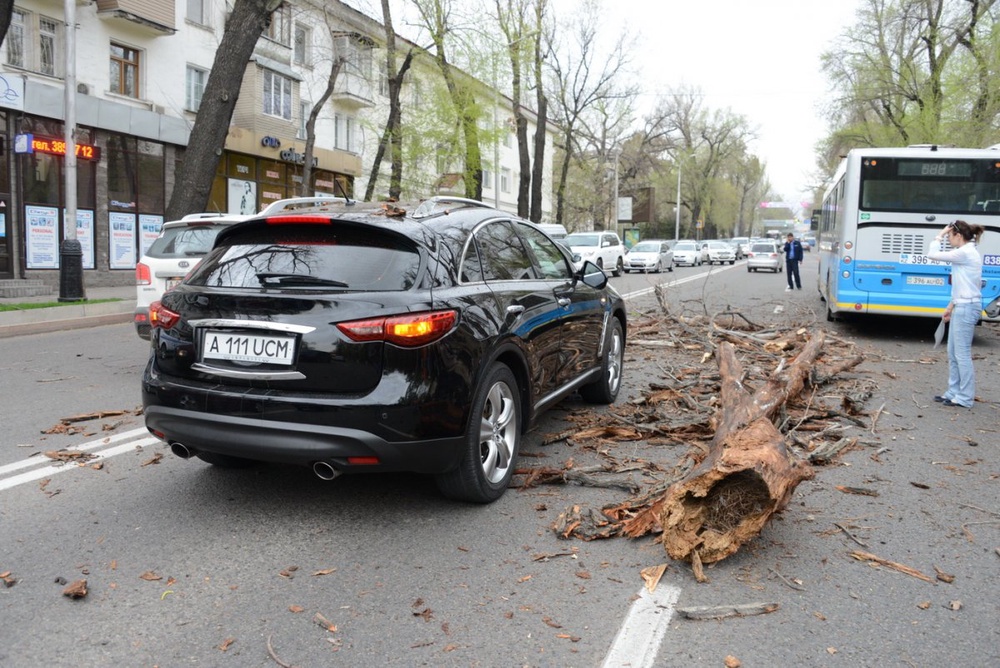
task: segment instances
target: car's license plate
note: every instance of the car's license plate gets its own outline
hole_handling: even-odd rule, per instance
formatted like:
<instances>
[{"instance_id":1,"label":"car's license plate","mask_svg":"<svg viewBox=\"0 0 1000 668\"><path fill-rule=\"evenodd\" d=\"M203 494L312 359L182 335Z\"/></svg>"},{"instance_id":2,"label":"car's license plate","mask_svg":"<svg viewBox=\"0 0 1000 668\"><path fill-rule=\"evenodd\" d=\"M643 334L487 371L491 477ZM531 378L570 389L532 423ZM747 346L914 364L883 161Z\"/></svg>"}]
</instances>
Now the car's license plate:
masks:
<instances>
[{"instance_id":1,"label":"car's license plate","mask_svg":"<svg viewBox=\"0 0 1000 668\"><path fill-rule=\"evenodd\" d=\"M944 277L911 276L906 276L906 283L909 285L934 286L942 286L945 284Z\"/></svg>"},{"instance_id":2,"label":"car's license plate","mask_svg":"<svg viewBox=\"0 0 1000 668\"><path fill-rule=\"evenodd\" d=\"M214 359L239 362L278 364L287 366L293 363L295 351L295 339L290 337L253 334L222 332L209 330L204 335L202 360Z\"/></svg>"}]
</instances>

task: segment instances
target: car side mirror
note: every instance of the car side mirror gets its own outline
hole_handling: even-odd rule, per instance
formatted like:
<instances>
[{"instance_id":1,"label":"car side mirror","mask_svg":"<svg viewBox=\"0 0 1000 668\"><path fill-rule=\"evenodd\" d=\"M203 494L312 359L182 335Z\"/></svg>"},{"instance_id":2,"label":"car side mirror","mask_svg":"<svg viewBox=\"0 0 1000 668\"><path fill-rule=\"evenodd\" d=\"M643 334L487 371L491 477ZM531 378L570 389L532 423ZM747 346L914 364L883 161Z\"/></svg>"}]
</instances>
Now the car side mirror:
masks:
<instances>
[{"instance_id":1,"label":"car side mirror","mask_svg":"<svg viewBox=\"0 0 1000 668\"><path fill-rule=\"evenodd\" d=\"M595 289L602 289L607 285L608 281L607 275L595 264L589 260L584 262L581 268L574 274L574 279L579 280L586 285Z\"/></svg>"}]
</instances>

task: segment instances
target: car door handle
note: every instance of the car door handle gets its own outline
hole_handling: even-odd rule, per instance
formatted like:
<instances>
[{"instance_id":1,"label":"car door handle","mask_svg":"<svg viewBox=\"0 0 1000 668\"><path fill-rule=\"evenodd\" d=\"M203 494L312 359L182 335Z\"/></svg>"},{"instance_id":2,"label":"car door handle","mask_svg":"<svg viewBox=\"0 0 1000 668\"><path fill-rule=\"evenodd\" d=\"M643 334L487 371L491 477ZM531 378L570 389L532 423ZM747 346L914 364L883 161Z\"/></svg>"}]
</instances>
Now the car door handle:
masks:
<instances>
[{"instance_id":1,"label":"car door handle","mask_svg":"<svg viewBox=\"0 0 1000 668\"><path fill-rule=\"evenodd\" d=\"M509 305L506 310L508 315L520 315L524 310L524 306L520 305Z\"/></svg>"}]
</instances>

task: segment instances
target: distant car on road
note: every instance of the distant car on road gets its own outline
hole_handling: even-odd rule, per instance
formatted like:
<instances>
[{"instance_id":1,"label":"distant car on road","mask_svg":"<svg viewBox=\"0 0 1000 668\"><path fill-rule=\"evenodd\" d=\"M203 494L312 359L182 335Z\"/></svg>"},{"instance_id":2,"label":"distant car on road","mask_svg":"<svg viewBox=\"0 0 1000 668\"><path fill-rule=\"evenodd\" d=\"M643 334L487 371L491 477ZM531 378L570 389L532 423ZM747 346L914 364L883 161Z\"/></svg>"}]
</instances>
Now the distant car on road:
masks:
<instances>
[{"instance_id":1,"label":"distant car on road","mask_svg":"<svg viewBox=\"0 0 1000 668\"><path fill-rule=\"evenodd\" d=\"M611 271L616 278L623 272L624 264L625 249L617 233L605 231L596 231L592 232L575 232L560 240L562 244L569 247L574 254L579 254L581 259L577 266L581 266L583 261L590 261L606 272Z\"/></svg>"},{"instance_id":2,"label":"distant car on road","mask_svg":"<svg viewBox=\"0 0 1000 668\"><path fill-rule=\"evenodd\" d=\"M702 264L702 252L700 243L693 241L682 240L676 243L673 248L673 260L675 264L679 265L698 266Z\"/></svg>"},{"instance_id":3,"label":"distant car on road","mask_svg":"<svg viewBox=\"0 0 1000 668\"><path fill-rule=\"evenodd\" d=\"M660 273L664 268L669 272L673 272L673 252L670 247L671 242L653 239L655 240L643 240L636 244L626 253L624 269L626 273L633 271Z\"/></svg>"},{"instance_id":4,"label":"distant car on road","mask_svg":"<svg viewBox=\"0 0 1000 668\"><path fill-rule=\"evenodd\" d=\"M735 264L736 256L734 249L728 242L720 241L710 241L706 244L708 251L708 260L709 264L719 263L720 265L726 263Z\"/></svg>"},{"instance_id":5,"label":"distant car on road","mask_svg":"<svg viewBox=\"0 0 1000 668\"><path fill-rule=\"evenodd\" d=\"M778 247L777 243L773 241L767 240L765 241L757 241L753 243L747 256L747 268L748 272L755 272L759 269L768 269L776 273L783 272L783 264L781 252Z\"/></svg>"},{"instance_id":6,"label":"distant car on road","mask_svg":"<svg viewBox=\"0 0 1000 668\"><path fill-rule=\"evenodd\" d=\"M803 237L802 242L802 246L804 251L809 252L816 246L816 240L815 236L809 235Z\"/></svg>"}]
</instances>

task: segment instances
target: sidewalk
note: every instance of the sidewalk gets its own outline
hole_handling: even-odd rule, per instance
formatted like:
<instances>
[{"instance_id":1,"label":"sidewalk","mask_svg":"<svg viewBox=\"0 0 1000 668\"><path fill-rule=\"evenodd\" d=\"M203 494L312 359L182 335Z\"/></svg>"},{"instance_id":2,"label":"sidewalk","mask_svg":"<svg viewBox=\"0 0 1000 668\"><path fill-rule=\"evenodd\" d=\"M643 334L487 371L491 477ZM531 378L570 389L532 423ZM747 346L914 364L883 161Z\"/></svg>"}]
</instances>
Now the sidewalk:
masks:
<instances>
[{"instance_id":1,"label":"sidewalk","mask_svg":"<svg viewBox=\"0 0 1000 668\"><path fill-rule=\"evenodd\" d=\"M74 303L53 307L0 312L0 339L10 337L128 322L132 320L136 297L135 285L114 287L84 287L86 300L117 299L121 301L96 303ZM0 304L12 304L58 302L58 291L51 295L35 297L0 298Z\"/></svg>"}]
</instances>

